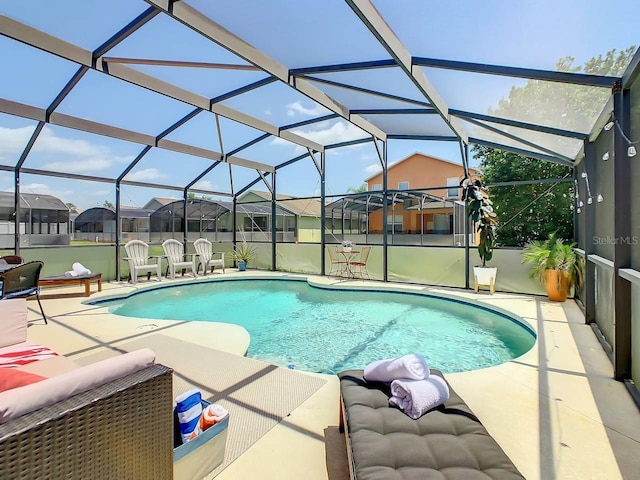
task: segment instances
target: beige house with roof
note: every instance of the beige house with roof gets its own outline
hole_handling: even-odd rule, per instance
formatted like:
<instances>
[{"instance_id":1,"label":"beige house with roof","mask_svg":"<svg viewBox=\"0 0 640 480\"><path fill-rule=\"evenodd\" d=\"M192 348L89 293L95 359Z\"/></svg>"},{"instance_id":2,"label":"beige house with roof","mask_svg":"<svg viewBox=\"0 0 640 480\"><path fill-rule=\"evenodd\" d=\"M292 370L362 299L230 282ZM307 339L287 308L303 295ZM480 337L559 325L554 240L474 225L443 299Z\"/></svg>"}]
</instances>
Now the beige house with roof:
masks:
<instances>
[{"instance_id":1,"label":"beige house with roof","mask_svg":"<svg viewBox=\"0 0 640 480\"><path fill-rule=\"evenodd\" d=\"M283 194L277 194L276 198L279 211L284 213L276 217L276 230L285 242L313 242L317 243L321 241L320 218L322 209L320 200L311 198L298 198ZM266 232L270 230L271 215L270 210L262 214L244 215L243 226L245 232L255 232L256 228ZM250 203L261 204L270 207L272 196L270 192L251 190L239 197L238 203Z\"/></svg>"}]
</instances>

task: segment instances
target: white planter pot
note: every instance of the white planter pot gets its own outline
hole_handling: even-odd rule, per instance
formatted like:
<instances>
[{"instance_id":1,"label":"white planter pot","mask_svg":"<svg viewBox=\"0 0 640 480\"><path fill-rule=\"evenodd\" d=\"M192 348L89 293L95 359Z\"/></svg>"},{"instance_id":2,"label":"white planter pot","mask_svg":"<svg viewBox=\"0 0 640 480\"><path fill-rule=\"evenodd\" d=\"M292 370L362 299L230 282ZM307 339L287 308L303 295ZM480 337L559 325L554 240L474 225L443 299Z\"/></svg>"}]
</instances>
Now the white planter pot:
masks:
<instances>
[{"instance_id":1,"label":"white planter pot","mask_svg":"<svg viewBox=\"0 0 640 480\"><path fill-rule=\"evenodd\" d=\"M480 286L490 287L489 288L492 294L495 292L495 281L497 274L497 267L473 267L475 283L475 288L473 289L477 292Z\"/></svg>"}]
</instances>

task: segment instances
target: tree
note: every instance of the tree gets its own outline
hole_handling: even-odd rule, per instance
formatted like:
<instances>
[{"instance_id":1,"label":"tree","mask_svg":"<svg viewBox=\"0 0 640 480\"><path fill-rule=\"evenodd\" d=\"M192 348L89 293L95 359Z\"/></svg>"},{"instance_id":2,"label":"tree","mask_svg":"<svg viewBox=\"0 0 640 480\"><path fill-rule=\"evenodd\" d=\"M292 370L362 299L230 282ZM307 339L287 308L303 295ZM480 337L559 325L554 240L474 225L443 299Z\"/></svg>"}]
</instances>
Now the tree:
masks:
<instances>
[{"instance_id":1,"label":"tree","mask_svg":"<svg viewBox=\"0 0 640 480\"><path fill-rule=\"evenodd\" d=\"M107 200L105 200L103 204L104 207L106 208L115 209L115 207L113 203Z\"/></svg>"},{"instance_id":2,"label":"tree","mask_svg":"<svg viewBox=\"0 0 640 480\"><path fill-rule=\"evenodd\" d=\"M78 213L76 205L70 202L66 203L65 204L69 210L70 213Z\"/></svg>"},{"instance_id":3,"label":"tree","mask_svg":"<svg viewBox=\"0 0 640 480\"><path fill-rule=\"evenodd\" d=\"M193 192L188 192L187 194L187 198L190 199L199 199L204 200L211 201L214 199L211 197L206 195L198 194L197 194Z\"/></svg>"},{"instance_id":4,"label":"tree","mask_svg":"<svg viewBox=\"0 0 640 480\"><path fill-rule=\"evenodd\" d=\"M496 234L497 244L504 246L522 246L531 241L545 239L555 231L560 238L573 239L573 186L571 182L554 184L546 183L491 188L491 197L500 220ZM527 118L526 122L571 130L588 132L601 111L602 106L611 94L610 89L534 80L529 80L524 86L512 88L507 97L500 100L497 108L488 110L491 115L506 118ZM539 159L531 158L484 146L474 146L473 155L480 160L484 183L571 177L571 168ZM577 72L598 75L621 76L636 50L635 45L619 52L615 49L586 61L583 67L574 65L575 58L570 56L559 59L556 66L558 71ZM560 139L554 149L560 152L575 150L575 140ZM566 112L580 112L576 116ZM535 143L535 134L529 138ZM516 136L520 132L512 131Z\"/></svg>"},{"instance_id":5,"label":"tree","mask_svg":"<svg viewBox=\"0 0 640 480\"><path fill-rule=\"evenodd\" d=\"M363 193L367 191L367 185L366 183L362 183L361 185L357 187L353 187L351 186L347 188L346 192L349 193Z\"/></svg>"},{"instance_id":6,"label":"tree","mask_svg":"<svg viewBox=\"0 0 640 480\"><path fill-rule=\"evenodd\" d=\"M558 238L573 239L573 219L572 215L573 191L573 183L535 183L537 184L491 187L490 191L495 211L500 219L496 233L496 242L502 246L523 246L530 241L545 239L551 232L557 232ZM476 155L482 157L483 182L492 183L513 180L571 177L571 167L561 165L483 146L474 147Z\"/></svg>"}]
</instances>

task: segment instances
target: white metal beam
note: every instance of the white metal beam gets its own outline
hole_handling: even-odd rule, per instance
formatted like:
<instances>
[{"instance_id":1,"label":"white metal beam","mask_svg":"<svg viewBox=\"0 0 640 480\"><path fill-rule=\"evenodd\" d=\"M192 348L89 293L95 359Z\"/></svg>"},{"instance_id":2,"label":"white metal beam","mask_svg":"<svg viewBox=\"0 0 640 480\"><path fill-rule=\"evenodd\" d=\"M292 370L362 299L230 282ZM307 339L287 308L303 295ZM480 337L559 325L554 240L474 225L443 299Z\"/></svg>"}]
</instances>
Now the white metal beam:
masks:
<instances>
[{"instance_id":1,"label":"white metal beam","mask_svg":"<svg viewBox=\"0 0 640 480\"><path fill-rule=\"evenodd\" d=\"M194 30L204 36L294 88L316 102L333 112L350 121L370 134L382 140L386 140L386 133L365 119L357 115L350 115L348 109L321 91L306 79L290 77L287 68L235 35L213 20L186 3L182 2L171 3L171 9L167 0L144 0L155 6Z\"/></svg>"},{"instance_id":2,"label":"white metal beam","mask_svg":"<svg viewBox=\"0 0 640 480\"><path fill-rule=\"evenodd\" d=\"M217 161L223 160L222 153L190 145L163 139L158 140L153 136L96 122L65 114L53 112L50 117L49 122L51 124L130 142L158 148ZM0 112L38 121L45 121L46 115L46 109L35 107L4 99L0 99ZM267 172L274 172L276 167L234 156L229 156L224 161L231 164Z\"/></svg>"},{"instance_id":3,"label":"white metal beam","mask_svg":"<svg viewBox=\"0 0 640 480\"><path fill-rule=\"evenodd\" d=\"M424 74L419 66L412 65L412 57L408 51L374 6L370 0L345 0L355 13L408 76L430 103L438 112L454 133L466 143L468 142L468 137L461 125L449 116L447 105Z\"/></svg>"},{"instance_id":4,"label":"white metal beam","mask_svg":"<svg viewBox=\"0 0 640 480\"><path fill-rule=\"evenodd\" d=\"M27 25L0 14L0 34L47 52L111 75L118 78L202 109L213 112L230 119L276 136L280 136L278 127L226 106L218 104L210 105L209 99L116 62L111 64L98 58L94 65L91 52ZM323 146L298 135L290 133L287 139L301 146L318 151L324 151Z\"/></svg>"}]
</instances>

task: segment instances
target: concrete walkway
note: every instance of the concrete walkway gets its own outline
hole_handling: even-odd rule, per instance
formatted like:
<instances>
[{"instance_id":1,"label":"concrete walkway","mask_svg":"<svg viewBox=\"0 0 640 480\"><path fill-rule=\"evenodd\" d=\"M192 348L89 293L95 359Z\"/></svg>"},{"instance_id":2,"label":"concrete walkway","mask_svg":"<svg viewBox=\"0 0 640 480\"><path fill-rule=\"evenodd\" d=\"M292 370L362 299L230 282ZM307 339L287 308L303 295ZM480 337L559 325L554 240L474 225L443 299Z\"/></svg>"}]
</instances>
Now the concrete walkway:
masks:
<instances>
[{"instance_id":1,"label":"concrete walkway","mask_svg":"<svg viewBox=\"0 0 640 480\"><path fill-rule=\"evenodd\" d=\"M497 293L493 295L456 290L374 282L347 281L311 276L309 281L342 288L380 287L451 295L513 313L527 321L538 334L538 341L530 352L507 364L476 371L447 375L448 380L474 411L528 480L598 479L607 480L639 478L640 465L640 414L623 384L612 379L612 366L576 304L571 301L562 304L552 303L541 297ZM141 339L153 332L238 355L245 355L250 339L245 329L229 324L140 319L110 315L105 307L83 305L84 297L51 298L51 294L77 294L77 286L43 290L43 306L49 318L49 325L43 325L36 303L29 301L30 339L47 345L60 353L76 359L106 351L118 351L118 345L133 340ZM325 431L339 422L339 386L336 376L323 376L328 382L283 421L272 429L216 478L222 480L273 478L281 480L338 480L345 470L327 470ZM134 287L125 283L105 283L102 294L93 294L88 301L170 283L164 279L161 284L152 280ZM265 272L232 273L214 278L248 274L266 278L275 276L302 277L300 275Z\"/></svg>"}]
</instances>

